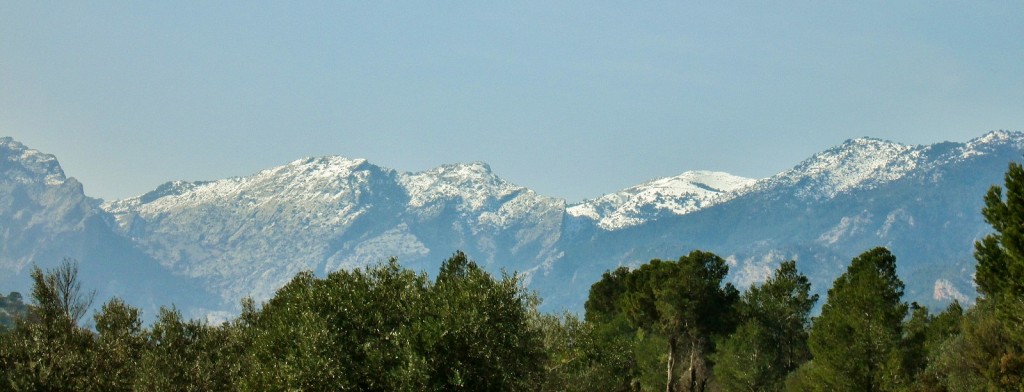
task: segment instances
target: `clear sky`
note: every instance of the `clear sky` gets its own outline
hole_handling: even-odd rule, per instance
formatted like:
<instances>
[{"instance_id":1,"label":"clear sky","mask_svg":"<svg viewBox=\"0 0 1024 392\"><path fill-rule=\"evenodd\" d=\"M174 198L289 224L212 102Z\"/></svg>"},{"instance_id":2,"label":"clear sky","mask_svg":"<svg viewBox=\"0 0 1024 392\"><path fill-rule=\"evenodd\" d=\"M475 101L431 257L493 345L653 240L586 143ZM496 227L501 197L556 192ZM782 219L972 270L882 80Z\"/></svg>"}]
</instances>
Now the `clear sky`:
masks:
<instances>
[{"instance_id":1,"label":"clear sky","mask_svg":"<svg viewBox=\"0 0 1024 392\"><path fill-rule=\"evenodd\" d=\"M969 140L993 129L1024 130L1024 1L581 2L353 2L217 2L0 1L0 133L58 157L67 173L84 182L87 195L109 199L139 195L168 180L208 180L249 174L311 155L343 155L402 171L419 171L446 163L485 161L502 177L546 195L576 201L688 170L719 170L750 177L765 177L788 168L810 155L853 137L870 136L911 144Z\"/></svg>"}]
</instances>

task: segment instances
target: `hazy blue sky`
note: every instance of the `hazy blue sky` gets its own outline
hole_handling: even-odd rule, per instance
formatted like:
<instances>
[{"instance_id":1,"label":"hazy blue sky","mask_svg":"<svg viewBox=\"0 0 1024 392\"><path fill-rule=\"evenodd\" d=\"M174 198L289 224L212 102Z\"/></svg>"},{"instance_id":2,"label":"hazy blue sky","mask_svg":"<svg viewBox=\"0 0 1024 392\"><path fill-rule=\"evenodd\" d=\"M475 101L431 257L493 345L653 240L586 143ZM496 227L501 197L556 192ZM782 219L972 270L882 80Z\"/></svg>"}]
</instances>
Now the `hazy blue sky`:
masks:
<instances>
[{"instance_id":1,"label":"hazy blue sky","mask_svg":"<svg viewBox=\"0 0 1024 392\"><path fill-rule=\"evenodd\" d=\"M311 155L344 155L403 171L419 171L445 163L485 161L501 176L546 195L578 201L658 177L699 169L720 170L751 177L767 177L850 137L871 136L912 144L968 140L994 129L1024 130L1024 1L699 2L353 2L84 2L4 1L0 3L0 133L57 156L68 174L82 180L89 195L110 199L141 194L170 179L202 180L244 175Z\"/></svg>"}]
</instances>

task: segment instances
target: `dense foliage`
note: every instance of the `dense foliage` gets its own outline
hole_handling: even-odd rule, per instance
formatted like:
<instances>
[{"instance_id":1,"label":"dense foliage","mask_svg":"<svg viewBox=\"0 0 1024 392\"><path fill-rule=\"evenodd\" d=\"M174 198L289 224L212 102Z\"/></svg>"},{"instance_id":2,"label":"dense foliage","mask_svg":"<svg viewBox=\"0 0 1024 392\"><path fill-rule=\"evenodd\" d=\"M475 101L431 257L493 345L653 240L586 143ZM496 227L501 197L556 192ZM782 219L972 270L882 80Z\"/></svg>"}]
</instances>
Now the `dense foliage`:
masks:
<instances>
[{"instance_id":1,"label":"dense foliage","mask_svg":"<svg viewBox=\"0 0 1024 392\"><path fill-rule=\"evenodd\" d=\"M653 260L639 267L610 270L591 286L584 317L538 313L538 298L526 291L517 275L492 276L460 252L445 260L435 278L403 268L396 260L365 268L332 272L325 277L301 272L264 304L243 300L241 316L219 325L184 318L174 307L161 309L152 325L143 326L140 310L115 297L102 305L89 323L82 320L94 299L78 282L76 262L68 259L52 270L33 269L30 304L17 291L0 297L0 391L267 391L290 390L475 391L1024 391L1024 166L1010 164L1004 187L993 187L985 197L984 217L996 231L976 243L978 302L969 309L955 302L939 314L903 301L904 284L896 274L896 256L881 247L858 255L834 282L817 318L810 317L818 298L794 261L783 262L765 282L740 292L725 280L729 264L713 253L695 251L676 260Z\"/></svg>"}]
</instances>

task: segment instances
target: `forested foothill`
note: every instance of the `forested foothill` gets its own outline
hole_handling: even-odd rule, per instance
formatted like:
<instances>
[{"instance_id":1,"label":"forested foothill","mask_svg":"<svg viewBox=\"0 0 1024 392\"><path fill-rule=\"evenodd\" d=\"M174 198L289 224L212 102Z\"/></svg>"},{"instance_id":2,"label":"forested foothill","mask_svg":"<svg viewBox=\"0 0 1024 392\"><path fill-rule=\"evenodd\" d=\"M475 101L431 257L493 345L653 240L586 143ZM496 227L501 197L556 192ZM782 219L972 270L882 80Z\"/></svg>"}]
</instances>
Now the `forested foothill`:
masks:
<instances>
[{"instance_id":1,"label":"forested foothill","mask_svg":"<svg viewBox=\"0 0 1024 392\"><path fill-rule=\"evenodd\" d=\"M674 260L653 260L639 267L610 270L591 286L584 317L538 313L539 298L525 290L518 274L491 275L459 251L443 263L435 278L404 268L394 259L374 266L333 272L324 277L301 272L264 304L243 299L241 315L220 325L185 318L173 307L161 309L152 325L143 325L140 310L120 298L108 299L90 319L85 317L95 298L77 281L77 263L68 259L52 270L34 269L28 305L19 292L0 296L0 391L273 391L284 390L449 391L1024 391L1024 167L1010 164L1003 187L994 186L984 197L983 216L995 231L976 243L978 300L974 305L954 303L944 309L929 309L903 300L904 284L896 274L897 257L884 248L869 249L854 259L828 290L818 316L811 315L820 300L794 260L783 262L765 282L741 290L726 282L728 263L714 253L695 251Z\"/></svg>"}]
</instances>

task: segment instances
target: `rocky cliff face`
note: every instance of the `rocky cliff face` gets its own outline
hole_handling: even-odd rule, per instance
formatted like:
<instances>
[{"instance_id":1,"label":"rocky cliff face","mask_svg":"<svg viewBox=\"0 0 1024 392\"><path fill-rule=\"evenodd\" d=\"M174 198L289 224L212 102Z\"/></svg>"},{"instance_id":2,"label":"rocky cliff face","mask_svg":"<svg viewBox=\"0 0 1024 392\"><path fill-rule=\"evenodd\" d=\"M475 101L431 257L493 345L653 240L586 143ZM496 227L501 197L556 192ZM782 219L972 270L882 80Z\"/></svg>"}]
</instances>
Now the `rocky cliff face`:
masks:
<instances>
[{"instance_id":1,"label":"rocky cliff face","mask_svg":"<svg viewBox=\"0 0 1024 392\"><path fill-rule=\"evenodd\" d=\"M13 277L22 274L34 260L55 258L57 254L66 253L72 256L80 253L81 241L90 235L88 231L102 225L102 212L97 208L98 201L87 198L83 193L81 184L75 179L66 177L55 157L29 148L9 138L0 138L0 229L0 276ZM14 283L0 277L6 285Z\"/></svg>"},{"instance_id":2,"label":"rocky cliff face","mask_svg":"<svg viewBox=\"0 0 1024 392\"><path fill-rule=\"evenodd\" d=\"M84 289L97 289L97 307L108 298L118 295L143 308L147 318L154 316L159 306L176 304L196 311L197 316L216 309L205 306L210 294L205 288L191 281L172 274L138 249L133 243L114 231L113 218L99 207L101 201L84 196L82 185L73 178L67 178L55 157L29 148L9 138L0 138L0 285L6 290L20 290L27 296L30 285L28 275L33 264L44 269L55 267L64 257L78 260Z\"/></svg>"}]
</instances>

